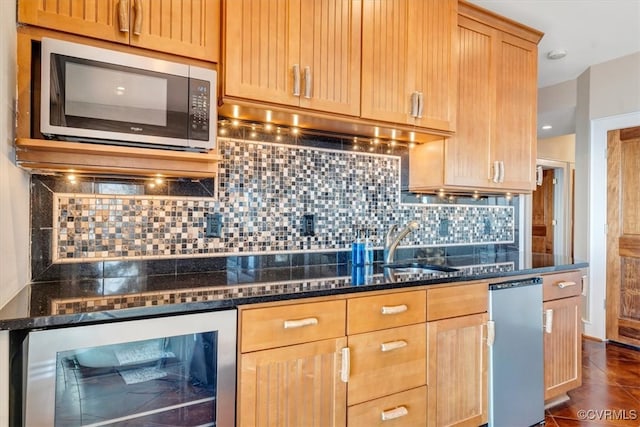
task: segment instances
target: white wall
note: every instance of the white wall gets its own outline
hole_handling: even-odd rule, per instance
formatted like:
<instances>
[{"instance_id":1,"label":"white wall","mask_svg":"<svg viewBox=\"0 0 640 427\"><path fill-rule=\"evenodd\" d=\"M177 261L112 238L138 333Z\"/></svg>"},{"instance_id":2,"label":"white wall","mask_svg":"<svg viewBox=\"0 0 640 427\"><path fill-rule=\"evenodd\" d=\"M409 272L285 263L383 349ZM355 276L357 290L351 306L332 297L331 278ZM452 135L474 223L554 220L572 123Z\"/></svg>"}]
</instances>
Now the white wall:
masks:
<instances>
[{"instance_id":1,"label":"white wall","mask_svg":"<svg viewBox=\"0 0 640 427\"><path fill-rule=\"evenodd\" d=\"M30 279L29 252L29 183L28 174L14 165L14 134L15 124L14 115L16 92L16 27L15 23L16 1L0 1L0 8L0 308L7 303Z\"/></svg>"},{"instance_id":2,"label":"white wall","mask_svg":"<svg viewBox=\"0 0 640 427\"><path fill-rule=\"evenodd\" d=\"M578 78L576 117L576 177L575 208L575 258L588 260L590 264L589 284L590 288L589 309L589 322L585 324L585 334L602 339L606 339L606 315L605 306L606 284L606 199L606 148L608 131L625 127L640 126L640 52L591 67Z\"/></svg>"},{"instance_id":3,"label":"white wall","mask_svg":"<svg viewBox=\"0 0 640 427\"><path fill-rule=\"evenodd\" d=\"M540 139L537 140L537 158L542 159L559 161L573 164L575 161L575 133L555 137Z\"/></svg>"}]
</instances>

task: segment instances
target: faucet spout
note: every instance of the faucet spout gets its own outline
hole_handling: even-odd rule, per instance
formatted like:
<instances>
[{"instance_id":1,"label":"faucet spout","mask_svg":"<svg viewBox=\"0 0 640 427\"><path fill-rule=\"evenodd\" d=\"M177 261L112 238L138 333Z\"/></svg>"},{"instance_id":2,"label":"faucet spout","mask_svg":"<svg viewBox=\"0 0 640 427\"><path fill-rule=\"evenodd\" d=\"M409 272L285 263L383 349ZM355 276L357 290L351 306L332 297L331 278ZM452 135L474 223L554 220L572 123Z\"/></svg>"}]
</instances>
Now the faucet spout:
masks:
<instances>
[{"instance_id":1,"label":"faucet spout","mask_svg":"<svg viewBox=\"0 0 640 427\"><path fill-rule=\"evenodd\" d=\"M401 240L405 238L409 234L419 228L419 224L416 220L411 220L395 237L394 239L393 235L397 229L397 225L392 225L387 233L385 241L384 254L384 260L385 264L389 264L394 262L395 252Z\"/></svg>"}]
</instances>

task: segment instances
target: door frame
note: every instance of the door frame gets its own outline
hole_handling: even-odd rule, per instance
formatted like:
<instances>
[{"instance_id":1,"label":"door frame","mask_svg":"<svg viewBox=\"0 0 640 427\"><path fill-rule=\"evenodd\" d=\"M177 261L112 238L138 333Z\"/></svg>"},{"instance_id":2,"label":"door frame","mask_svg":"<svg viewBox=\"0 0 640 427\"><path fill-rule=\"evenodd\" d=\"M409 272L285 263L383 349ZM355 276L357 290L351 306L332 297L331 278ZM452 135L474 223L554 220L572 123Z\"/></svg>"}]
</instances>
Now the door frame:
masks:
<instances>
[{"instance_id":1,"label":"door frame","mask_svg":"<svg viewBox=\"0 0 640 427\"><path fill-rule=\"evenodd\" d=\"M589 261L588 277L589 289L589 311L583 314L586 318L584 335L606 340L606 246L601 243L606 240L607 206L606 199L607 183L607 165L606 152L608 131L636 126L640 126L640 112L624 114L590 120L588 139L584 134L576 138L576 165L575 210L581 214L576 216L574 240L575 248L575 259Z\"/></svg>"},{"instance_id":2,"label":"door frame","mask_svg":"<svg viewBox=\"0 0 640 427\"><path fill-rule=\"evenodd\" d=\"M536 166L541 166L545 169L554 169L555 179L558 181L554 188L554 216L556 220L556 225L553 230L554 236L554 254L569 255L571 251L573 237L572 232L572 215L573 207L571 201L573 197L572 186L572 172L574 165L568 162L544 159L537 159ZM533 195L528 194L523 197L523 210L525 213L525 220L521 229L521 235L525 238L522 247L531 249L532 235Z\"/></svg>"}]
</instances>

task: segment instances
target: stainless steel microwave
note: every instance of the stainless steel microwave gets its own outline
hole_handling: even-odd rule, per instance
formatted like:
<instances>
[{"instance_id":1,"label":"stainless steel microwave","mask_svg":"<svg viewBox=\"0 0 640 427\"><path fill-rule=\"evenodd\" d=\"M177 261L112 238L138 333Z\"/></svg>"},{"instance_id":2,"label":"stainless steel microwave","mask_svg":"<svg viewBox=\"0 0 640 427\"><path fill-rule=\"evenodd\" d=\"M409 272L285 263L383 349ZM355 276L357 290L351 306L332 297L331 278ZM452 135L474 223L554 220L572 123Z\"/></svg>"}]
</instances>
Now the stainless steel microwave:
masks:
<instances>
[{"instance_id":1,"label":"stainless steel microwave","mask_svg":"<svg viewBox=\"0 0 640 427\"><path fill-rule=\"evenodd\" d=\"M41 83L41 107L40 130L45 137L52 139L71 140L204 151L215 148L217 113L216 88L216 71L204 68L48 38L42 38Z\"/></svg>"}]
</instances>

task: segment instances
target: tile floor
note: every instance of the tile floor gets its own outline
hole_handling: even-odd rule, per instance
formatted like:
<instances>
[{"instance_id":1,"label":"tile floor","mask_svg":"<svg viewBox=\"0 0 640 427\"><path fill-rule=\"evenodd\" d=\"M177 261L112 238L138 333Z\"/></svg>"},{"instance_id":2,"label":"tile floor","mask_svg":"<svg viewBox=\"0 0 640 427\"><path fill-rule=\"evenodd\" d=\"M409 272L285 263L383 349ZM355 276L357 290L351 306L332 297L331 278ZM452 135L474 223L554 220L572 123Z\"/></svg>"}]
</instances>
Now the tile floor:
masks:
<instances>
[{"instance_id":1,"label":"tile floor","mask_svg":"<svg viewBox=\"0 0 640 427\"><path fill-rule=\"evenodd\" d=\"M583 340L583 386L569 393L570 400L547 410L546 415L546 427L607 426L640 426L640 350L636 350L614 344L609 344L588 340Z\"/></svg>"}]
</instances>

